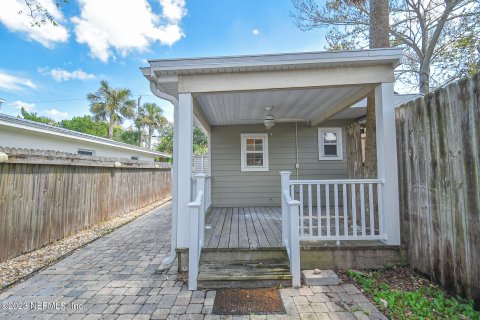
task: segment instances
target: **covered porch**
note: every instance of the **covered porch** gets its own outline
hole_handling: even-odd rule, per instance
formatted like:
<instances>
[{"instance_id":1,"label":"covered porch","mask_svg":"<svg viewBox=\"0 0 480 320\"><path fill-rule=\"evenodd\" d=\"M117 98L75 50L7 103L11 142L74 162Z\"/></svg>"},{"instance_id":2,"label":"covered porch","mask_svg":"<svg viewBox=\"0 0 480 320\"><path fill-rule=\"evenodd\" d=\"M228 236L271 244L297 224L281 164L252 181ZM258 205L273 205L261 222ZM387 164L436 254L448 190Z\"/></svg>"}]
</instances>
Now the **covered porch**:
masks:
<instances>
[{"instance_id":1,"label":"covered porch","mask_svg":"<svg viewBox=\"0 0 480 320\"><path fill-rule=\"evenodd\" d=\"M202 254L205 250L234 248L253 250L264 248L283 248L287 253L294 287L300 285L300 248L303 241L380 241L388 245L400 244L395 128L393 97L393 69L400 63L401 51L394 49L343 52L321 52L288 54L206 58L153 60L142 71L150 82L152 92L161 98L171 101L174 106L174 153L172 250L188 250L189 287L195 288ZM345 152L345 126L358 121L358 115L350 107L373 92L376 97L377 179L349 179L346 162L350 155ZM192 126L195 121L209 135L208 174L192 174Z\"/></svg>"}]
</instances>

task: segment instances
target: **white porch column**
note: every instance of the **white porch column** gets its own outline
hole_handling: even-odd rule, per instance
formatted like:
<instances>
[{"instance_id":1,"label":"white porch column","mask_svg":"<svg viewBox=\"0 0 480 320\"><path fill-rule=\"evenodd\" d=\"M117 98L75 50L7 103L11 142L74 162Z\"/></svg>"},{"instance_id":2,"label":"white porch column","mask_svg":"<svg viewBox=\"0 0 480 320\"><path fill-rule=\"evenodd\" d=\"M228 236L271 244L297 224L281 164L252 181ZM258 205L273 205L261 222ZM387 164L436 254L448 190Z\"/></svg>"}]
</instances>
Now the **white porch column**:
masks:
<instances>
[{"instance_id":1,"label":"white porch column","mask_svg":"<svg viewBox=\"0 0 480 320\"><path fill-rule=\"evenodd\" d=\"M175 160L178 165L178 169L177 173L178 179L178 190L177 194L178 204L178 219L177 246L180 248L188 248L189 242L189 223L190 221L188 203L191 203L191 189L192 167L193 129L193 102L191 93L183 93L179 94L178 121L178 156Z\"/></svg>"},{"instance_id":2,"label":"white porch column","mask_svg":"<svg viewBox=\"0 0 480 320\"><path fill-rule=\"evenodd\" d=\"M385 181L382 194L382 210L384 218L384 232L387 238L386 243L390 245L400 245L400 229L399 206L398 175L395 118L394 96L393 83L383 83L375 88L376 118L377 161L377 166L378 178Z\"/></svg>"}]
</instances>

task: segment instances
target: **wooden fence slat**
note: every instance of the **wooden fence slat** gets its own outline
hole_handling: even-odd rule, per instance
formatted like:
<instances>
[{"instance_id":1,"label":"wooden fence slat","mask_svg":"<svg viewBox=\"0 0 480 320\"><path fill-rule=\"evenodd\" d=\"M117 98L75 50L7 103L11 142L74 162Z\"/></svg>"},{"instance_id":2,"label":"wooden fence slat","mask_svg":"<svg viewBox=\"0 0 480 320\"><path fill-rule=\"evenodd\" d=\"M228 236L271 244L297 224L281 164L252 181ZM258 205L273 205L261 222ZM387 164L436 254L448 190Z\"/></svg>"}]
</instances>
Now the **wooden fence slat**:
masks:
<instances>
[{"instance_id":1,"label":"wooden fence slat","mask_svg":"<svg viewBox=\"0 0 480 320\"><path fill-rule=\"evenodd\" d=\"M403 242L408 246L408 262L416 269L431 276L435 280L441 283L448 291L473 299L477 308L480 308L480 224L480 158L479 154L480 134L480 74L470 79L465 79L429 94L424 97L400 106L396 111L398 151L399 157L399 188L401 201L402 231Z\"/></svg>"},{"instance_id":2,"label":"wooden fence slat","mask_svg":"<svg viewBox=\"0 0 480 320\"><path fill-rule=\"evenodd\" d=\"M47 244L57 241L74 233L103 221L146 206L170 196L171 192L171 173L169 168L155 168L150 164L142 163L135 168L126 168L102 167L100 158L92 160L65 153L0 147L0 151L9 153L9 162L0 164L0 227L0 262L39 248ZM60 160L64 162L73 157L84 162L95 161L95 165L83 165L69 163L59 164Z\"/></svg>"}]
</instances>

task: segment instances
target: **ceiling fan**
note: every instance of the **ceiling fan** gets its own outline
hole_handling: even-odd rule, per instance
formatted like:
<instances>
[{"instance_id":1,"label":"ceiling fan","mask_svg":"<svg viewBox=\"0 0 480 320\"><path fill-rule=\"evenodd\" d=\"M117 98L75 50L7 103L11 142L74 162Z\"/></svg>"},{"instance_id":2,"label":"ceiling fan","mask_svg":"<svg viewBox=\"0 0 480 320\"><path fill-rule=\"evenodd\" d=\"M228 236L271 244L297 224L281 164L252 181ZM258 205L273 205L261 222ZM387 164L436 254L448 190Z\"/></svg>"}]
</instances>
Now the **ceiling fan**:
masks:
<instances>
[{"instance_id":1,"label":"ceiling fan","mask_svg":"<svg viewBox=\"0 0 480 320\"><path fill-rule=\"evenodd\" d=\"M273 115L273 106L267 106L265 109L265 113L264 124L267 129L271 129L276 123L299 122L303 122L305 120L301 118L279 118L275 119Z\"/></svg>"}]
</instances>

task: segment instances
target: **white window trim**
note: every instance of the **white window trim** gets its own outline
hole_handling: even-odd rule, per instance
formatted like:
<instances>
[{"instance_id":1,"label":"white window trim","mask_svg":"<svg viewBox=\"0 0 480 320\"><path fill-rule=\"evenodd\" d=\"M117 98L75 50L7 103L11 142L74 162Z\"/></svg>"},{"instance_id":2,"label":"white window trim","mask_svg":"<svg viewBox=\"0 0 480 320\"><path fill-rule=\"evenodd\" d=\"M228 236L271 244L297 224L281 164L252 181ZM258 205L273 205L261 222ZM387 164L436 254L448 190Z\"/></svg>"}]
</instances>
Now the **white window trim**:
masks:
<instances>
[{"instance_id":1,"label":"white window trim","mask_svg":"<svg viewBox=\"0 0 480 320\"><path fill-rule=\"evenodd\" d=\"M241 170L246 172L251 171L269 171L268 148L268 133L259 133L257 134L241 134ZM263 139L263 166L247 166L246 163L246 139Z\"/></svg>"},{"instance_id":2,"label":"white window trim","mask_svg":"<svg viewBox=\"0 0 480 320\"><path fill-rule=\"evenodd\" d=\"M319 127L318 130L318 140L319 156L319 160L343 160L343 132L342 128L337 127L327 128L323 127ZM324 154L324 150L323 133L326 133L324 132L329 132L336 133L337 135L337 149L338 155L335 157L329 156L325 156Z\"/></svg>"}]
</instances>

